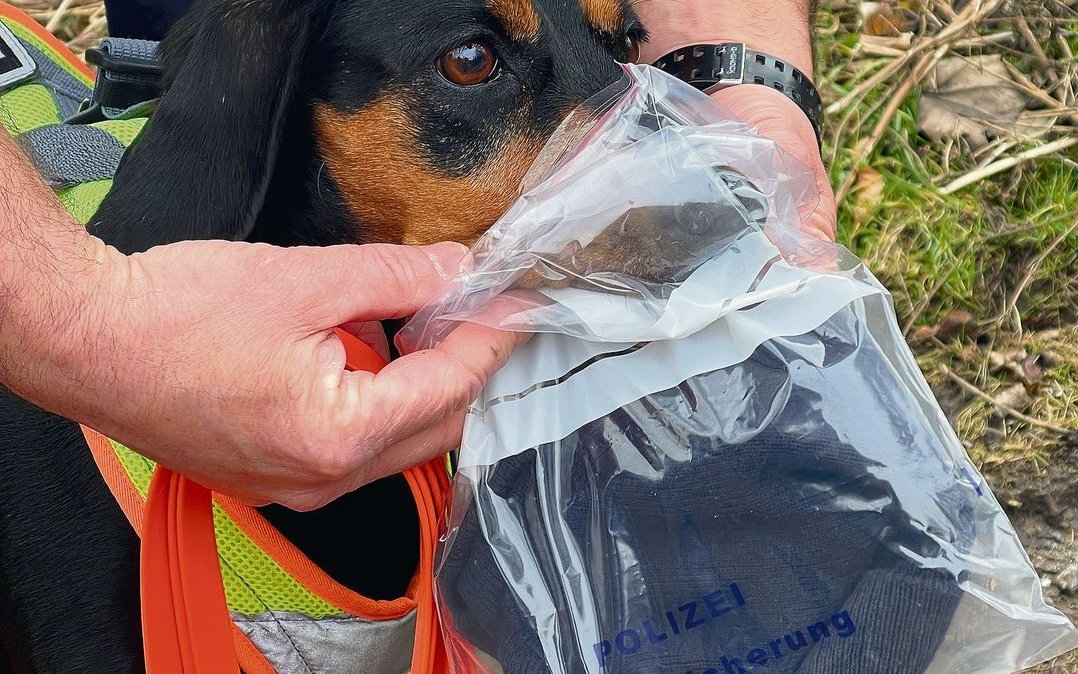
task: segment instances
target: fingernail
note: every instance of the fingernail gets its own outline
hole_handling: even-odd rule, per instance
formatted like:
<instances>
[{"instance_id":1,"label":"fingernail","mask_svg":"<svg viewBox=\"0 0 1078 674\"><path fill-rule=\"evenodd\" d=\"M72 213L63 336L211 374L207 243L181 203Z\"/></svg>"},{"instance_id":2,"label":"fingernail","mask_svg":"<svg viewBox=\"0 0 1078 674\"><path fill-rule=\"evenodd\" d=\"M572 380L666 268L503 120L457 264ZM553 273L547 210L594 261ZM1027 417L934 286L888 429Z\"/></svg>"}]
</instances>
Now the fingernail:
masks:
<instances>
[{"instance_id":1,"label":"fingernail","mask_svg":"<svg viewBox=\"0 0 1078 674\"><path fill-rule=\"evenodd\" d=\"M467 247L459 243L446 241L423 247L424 252L431 260L439 272L444 276L453 276L470 266L470 255Z\"/></svg>"}]
</instances>

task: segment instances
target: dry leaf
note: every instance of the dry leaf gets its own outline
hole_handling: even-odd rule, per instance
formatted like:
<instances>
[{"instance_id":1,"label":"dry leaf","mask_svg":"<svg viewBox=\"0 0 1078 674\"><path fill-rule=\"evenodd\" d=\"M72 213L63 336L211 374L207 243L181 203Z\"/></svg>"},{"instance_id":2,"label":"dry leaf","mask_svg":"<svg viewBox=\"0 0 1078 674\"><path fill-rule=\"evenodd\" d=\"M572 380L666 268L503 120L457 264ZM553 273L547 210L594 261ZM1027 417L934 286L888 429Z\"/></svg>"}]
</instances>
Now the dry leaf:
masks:
<instances>
[{"instance_id":1,"label":"dry leaf","mask_svg":"<svg viewBox=\"0 0 1078 674\"><path fill-rule=\"evenodd\" d=\"M937 332L938 328L933 326L918 326L912 333L909 339L911 343L924 343L929 341L934 338Z\"/></svg>"},{"instance_id":2,"label":"dry leaf","mask_svg":"<svg viewBox=\"0 0 1078 674\"><path fill-rule=\"evenodd\" d=\"M1014 82L999 55L966 58L952 57L941 60L925 80L918 111L918 125L921 132L933 139L964 138L975 151L998 137L1008 135L1024 138L1031 138L1042 134L1051 128L1056 121L1051 116L1026 110L1031 98Z\"/></svg>"},{"instance_id":3,"label":"dry leaf","mask_svg":"<svg viewBox=\"0 0 1078 674\"><path fill-rule=\"evenodd\" d=\"M917 13L911 10L897 6L892 2L862 2L860 9L863 20L862 31L866 35L880 37L899 37L905 35L911 35L920 31L921 25L921 18Z\"/></svg>"},{"instance_id":4,"label":"dry leaf","mask_svg":"<svg viewBox=\"0 0 1078 674\"><path fill-rule=\"evenodd\" d=\"M936 335L941 341L948 342L956 337L967 336L974 322L974 317L970 312L962 310L952 310L945 315L939 324Z\"/></svg>"},{"instance_id":5,"label":"dry leaf","mask_svg":"<svg viewBox=\"0 0 1078 674\"><path fill-rule=\"evenodd\" d=\"M882 200L885 184L882 175L874 169L865 167L859 171L853 192L855 197L853 216L856 223L863 224L869 220Z\"/></svg>"},{"instance_id":6,"label":"dry leaf","mask_svg":"<svg viewBox=\"0 0 1078 674\"><path fill-rule=\"evenodd\" d=\"M1023 382L1034 392L1038 390L1044 379L1046 372L1046 368L1042 365L1038 356L1028 356L1021 361L1019 371Z\"/></svg>"},{"instance_id":7,"label":"dry leaf","mask_svg":"<svg viewBox=\"0 0 1078 674\"><path fill-rule=\"evenodd\" d=\"M1001 352L991 350L987 355L987 359L993 371L1005 371L1011 373L1026 389L1029 394L1037 394L1040 390L1048 370L1039 355L1030 355L1023 348L1018 350Z\"/></svg>"}]
</instances>

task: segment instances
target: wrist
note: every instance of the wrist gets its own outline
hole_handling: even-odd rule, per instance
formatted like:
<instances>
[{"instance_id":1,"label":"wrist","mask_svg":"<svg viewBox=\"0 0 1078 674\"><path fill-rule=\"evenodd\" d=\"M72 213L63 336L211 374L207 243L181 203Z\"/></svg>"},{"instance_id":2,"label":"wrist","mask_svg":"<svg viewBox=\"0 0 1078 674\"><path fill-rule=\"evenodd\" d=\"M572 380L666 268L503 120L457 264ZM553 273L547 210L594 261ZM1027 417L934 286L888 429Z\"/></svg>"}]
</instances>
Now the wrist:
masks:
<instances>
[{"instance_id":1,"label":"wrist","mask_svg":"<svg viewBox=\"0 0 1078 674\"><path fill-rule=\"evenodd\" d=\"M55 413L74 416L96 398L101 405L100 394L95 392L95 369L102 360L100 336L110 330L105 313L115 294L108 289L122 287L127 261L123 255L86 232L68 213L44 183L13 140L0 131L0 192L5 195L0 205L0 383L25 398Z\"/></svg>"},{"instance_id":2,"label":"wrist","mask_svg":"<svg viewBox=\"0 0 1078 674\"><path fill-rule=\"evenodd\" d=\"M638 12L649 33L649 40L641 49L641 61L647 64L676 49L693 44L711 44L725 42L742 42L750 49L783 59L813 79L813 64L811 30L811 0L770 0L766 2L717 2L713 0L694 2L679 0L651 0L638 5Z\"/></svg>"},{"instance_id":3,"label":"wrist","mask_svg":"<svg viewBox=\"0 0 1078 674\"><path fill-rule=\"evenodd\" d=\"M797 104L784 94L765 86L747 85L727 88L711 94L711 98L733 112L741 119L756 127L760 134L774 139L780 147L796 156L799 160L808 165L820 161L817 137L812 123ZM776 133L781 128L782 134Z\"/></svg>"},{"instance_id":4,"label":"wrist","mask_svg":"<svg viewBox=\"0 0 1078 674\"><path fill-rule=\"evenodd\" d=\"M100 373L95 371L100 364L103 348L100 337L106 331L115 331L117 324L110 312L117 307L113 299L119 295L115 290L121 287L128 258L95 237L88 236L71 252L75 257L64 278L64 284L68 291L54 300L52 312L63 319L53 321L52 329L41 338L47 349L44 358L60 372L69 373L74 377L84 377L89 381L97 379Z\"/></svg>"},{"instance_id":5,"label":"wrist","mask_svg":"<svg viewBox=\"0 0 1078 674\"><path fill-rule=\"evenodd\" d=\"M107 321L104 288L111 286L124 257L91 236L72 233L72 238L51 253L53 265L41 265L37 274L26 274L18 284L12 284L5 305L3 351L0 355L0 379L18 395L54 413L81 420L87 404L100 397L96 391L98 375L95 370L102 360L97 336Z\"/></svg>"}]
</instances>

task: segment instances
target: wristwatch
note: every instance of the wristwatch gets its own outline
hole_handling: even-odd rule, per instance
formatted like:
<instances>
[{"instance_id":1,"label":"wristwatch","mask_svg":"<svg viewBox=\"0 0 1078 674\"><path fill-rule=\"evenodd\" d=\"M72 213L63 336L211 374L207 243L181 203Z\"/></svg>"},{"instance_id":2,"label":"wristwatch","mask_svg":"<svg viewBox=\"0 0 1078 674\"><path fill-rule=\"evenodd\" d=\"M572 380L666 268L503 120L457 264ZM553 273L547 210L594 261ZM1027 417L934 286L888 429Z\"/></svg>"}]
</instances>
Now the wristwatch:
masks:
<instances>
[{"instance_id":1,"label":"wristwatch","mask_svg":"<svg viewBox=\"0 0 1078 674\"><path fill-rule=\"evenodd\" d=\"M822 101L818 90L807 76L795 67L773 56L747 49L745 43L723 43L687 46L669 53L654 62L654 66L710 94L716 91L740 84L757 84L771 87L784 94L800 107L810 121L820 143L821 139Z\"/></svg>"}]
</instances>

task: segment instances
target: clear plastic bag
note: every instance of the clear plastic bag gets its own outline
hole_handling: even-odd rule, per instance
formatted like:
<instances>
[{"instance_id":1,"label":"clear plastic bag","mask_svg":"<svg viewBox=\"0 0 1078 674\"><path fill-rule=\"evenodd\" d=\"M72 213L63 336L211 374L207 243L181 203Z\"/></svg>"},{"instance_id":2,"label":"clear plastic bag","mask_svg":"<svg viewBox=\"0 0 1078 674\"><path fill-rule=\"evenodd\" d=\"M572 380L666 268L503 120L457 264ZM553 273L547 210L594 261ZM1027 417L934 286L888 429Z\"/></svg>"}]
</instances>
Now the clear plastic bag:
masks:
<instances>
[{"instance_id":1,"label":"clear plastic bag","mask_svg":"<svg viewBox=\"0 0 1078 674\"><path fill-rule=\"evenodd\" d=\"M1070 621L1043 602L1037 576L1006 517L944 418L902 337L887 293L862 264L841 247L801 235L798 218L817 198L808 172L700 93L650 68L631 67L622 82L573 114L539 158L522 197L476 247L474 267L451 292L419 313L397 338L404 351L431 346L463 320L536 334L484 388L467 418L448 526L438 557L437 594L453 672L675 674L998 674L1016 671L1078 646Z\"/></svg>"}]
</instances>

